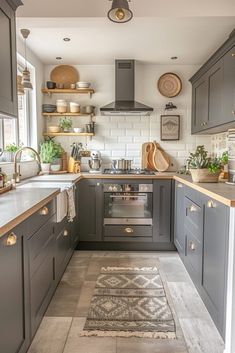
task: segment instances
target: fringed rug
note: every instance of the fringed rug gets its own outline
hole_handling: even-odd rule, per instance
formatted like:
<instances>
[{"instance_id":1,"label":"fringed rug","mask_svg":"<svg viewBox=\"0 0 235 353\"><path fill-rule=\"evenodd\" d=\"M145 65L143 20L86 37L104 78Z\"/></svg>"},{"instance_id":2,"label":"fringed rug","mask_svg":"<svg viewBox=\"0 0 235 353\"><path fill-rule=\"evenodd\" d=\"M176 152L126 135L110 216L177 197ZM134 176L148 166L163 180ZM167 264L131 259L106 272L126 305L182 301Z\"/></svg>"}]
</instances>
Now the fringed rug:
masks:
<instances>
[{"instance_id":1,"label":"fringed rug","mask_svg":"<svg viewBox=\"0 0 235 353\"><path fill-rule=\"evenodd\" d=\"M109 267L107 268L102 268L99 276L97 280L95 289L84 328L81 334L83 336L141 337L147 338L170 339L176 338L176 333L175 324L171 310L168 303L162 281L157 267L135 268Z\"/></svg>"}]
</instances>

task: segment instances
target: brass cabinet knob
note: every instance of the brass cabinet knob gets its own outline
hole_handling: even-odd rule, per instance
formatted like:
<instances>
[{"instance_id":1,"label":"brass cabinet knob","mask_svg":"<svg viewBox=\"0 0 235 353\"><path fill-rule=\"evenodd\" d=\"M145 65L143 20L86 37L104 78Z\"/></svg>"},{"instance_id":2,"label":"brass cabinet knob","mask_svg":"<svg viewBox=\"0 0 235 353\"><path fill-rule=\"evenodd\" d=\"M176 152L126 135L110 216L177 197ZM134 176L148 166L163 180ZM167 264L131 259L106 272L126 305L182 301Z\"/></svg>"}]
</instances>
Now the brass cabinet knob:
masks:
<instances>
[{"instance_id":1,"label":"brass cabinet knob","mask_svg":"<svg viewBox=\"0 0 235 353\"><path fill-rule=\"evenodd\" d=\"M232 57L235 57L235 53L232 53Z\"/></svg>"},{"instance_id":2,"label":"brass cabinet knob","mask_svg":"<svg viewBox=\"0 0 235 353\"><path fill-rule=\"evenodd\" d=\"M130 227L128 227L124 229L124 232L129 234L134 233L134 229Z\"/></svg>"},{"instance_id":3,"label":"brass cabinet knob","mask_svg":"<svg viewBox=\"0 0 235 353\"><path fill-rule=\"evenodd\" d=\"M196 246L194 242L191 241L189 244L189 246L190 250L195 251L196 250Z\"/></svg>"},{"instance_id":4,"label":"brass cabinet knob","mask_svg":"<svg viewBox=\"0 0 235 353\"><path fill-rule=\"evenodd\" d=\"M188 208L190 212L197 212L197 207L196 207L193 205L192 205Z\"/></svg>"},{"instance_id":5,"label":"brass cabinet knob","mask_svg":"<svg viewBox=\"0 0 235 353\"><path fill-rule=\"evenodd\" d=\"M100 183L97 183L96 186L100 186Z\"/></svg>"},{"instance_id":6,"label":"brass cabinet knob","mask_svg":"<svg viewBox=\"0 0 235 353\"><path fill-rule=\"evenodd\" d=\"M39 212L39 214L44 216L49 214L49 210L45 205Z\"/></svg>"},{"instance_id":7,"label":"brass cabinet knob","mask_svg":"<svg viewBox=\"0 0 235 353\"><path fill-rule=\"evenodd\" d=\"M6 239L5 245L8 246L14 246L16 244L17 240L17 237L13 232L9 234Z\"/></svg>"},{"instance_id":8,"label":"brass cabinet knob","mask_svg":"<svg viewBox=\"0 0 235 353\"><path fill-rule=\"evenodd\" d=\"M183 184L179 183L177 185L178 188L183 188Z\"/></svg>"},{"instance_id":9,"label":"brass cabinet knob","mask_svg":"<svg viewBox=\"0 0 235 353\"><path fill-rule=\"evenodd\" d=\"M215 208L216 206L216 204L211 200L210 199L207 203L207 207L210 208Z\"/></svg>"},{"instance_id":10,"label":"brass cabinet knob","mask_svg":"<svg viewBox=\"0 0 235 353\"><path fill-rule=\"evenodd\" d=\"M233 109L232 114L235 115L235 110L234 111Z\"/></svg>"},{"instance_id":11,"label":"brass cabinet knob","mask_svg":"<svg viewBox=\"0 0 235 353\"><path fill-rule=\"evenodd\" d=\"M66 228L63 233L63 236L66 237L69 235L69 232Z\"/></svg>"}]
</instances>

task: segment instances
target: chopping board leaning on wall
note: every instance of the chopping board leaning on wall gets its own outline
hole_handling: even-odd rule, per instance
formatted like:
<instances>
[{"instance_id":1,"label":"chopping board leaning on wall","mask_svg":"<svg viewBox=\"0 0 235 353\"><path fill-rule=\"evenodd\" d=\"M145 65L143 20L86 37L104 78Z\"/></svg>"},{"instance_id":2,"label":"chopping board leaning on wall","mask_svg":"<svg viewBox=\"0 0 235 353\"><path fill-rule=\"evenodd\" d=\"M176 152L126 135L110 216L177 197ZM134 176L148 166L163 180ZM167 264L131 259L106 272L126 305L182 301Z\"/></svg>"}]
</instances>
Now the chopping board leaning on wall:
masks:
<instances>
[{"instance_id":1,"label":"chopping board leaning on wall","mask_svg":"<svg viewBox=\"0 0 235 353\"><path fill-rule=\"evenodd\" d=\"M170 164L170 159L168 155L161 147L156 141L152 142L148 142L143 144L142 147L142 168L156 171L160 172L164 172L165 171L169 168Z\"/></svg>"}]
</instances>

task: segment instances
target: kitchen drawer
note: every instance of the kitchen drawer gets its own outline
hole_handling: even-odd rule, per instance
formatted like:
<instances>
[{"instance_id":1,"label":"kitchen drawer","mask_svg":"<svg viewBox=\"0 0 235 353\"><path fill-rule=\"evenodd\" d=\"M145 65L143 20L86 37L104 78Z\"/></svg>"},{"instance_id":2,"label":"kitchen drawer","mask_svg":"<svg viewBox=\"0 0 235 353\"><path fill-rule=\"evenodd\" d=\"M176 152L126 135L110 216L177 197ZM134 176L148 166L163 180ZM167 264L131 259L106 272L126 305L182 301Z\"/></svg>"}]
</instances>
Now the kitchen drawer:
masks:
<instances>
[{"instance_id":1,"label":"kitchen drawer","mask_svg":"<svg viewBox=\"0 0 235 353\"><path fill-rule=\"evenodd\" d=\"M29 253L30 263L30 270L31 276L37 269L45 259L48 255L48 251L51 251L50 244L51 240L55 239L54 238L54 234L53 229L54 225L53 218L51 218L43 227L30 238L28 240Z\"/></svg>"},{"instance_id":2,"label":"kitchen drawer","mask_svg":"<svg viewBox=\"0 0 235 353\"><path fill-rule=\"evenodd\" d=\"M44 206L38 211L31 216L28 220L28 228L27 230L29 235L32 235L44 225L55 213L56 208L55 205L55 199L53 199L53 200Z\"/></svg>"},{"instance_id":3,"label":"kitchen drawer","mask_svg":"<svg viewBox=\"0 0 235 353\"><path fill-rule=\"evenodd\" d=\"M203 208L191 200L186 197L184 198L185 216L185 225L191 232L199 241L202 241L203 233Z\"/></svg>"},{"instance_id":4,"label":"kitchen drawer","mask_svg":"<svg viewBox=\"0 0 235 353\"><path fill-rule=\"evenodd\" d=\"M199 241L186 226L185 230L186 236L186 266L195 284L200 284L202 275L202 242Z\"/></svg>"},{"instance_id":5,"label":"kitchen drawer","mask_svg":"<svg viewBox=\"0 0 235 353\"><path fill-rule=\"evenodd\" d=\"M152 237L152 226L145 226L137 225L139 226L133 225L135 226L125 225L108 225L104 227L104 233L105 237L121 237L119 238L126 237L130 237L128 238L135 237L143 237L145 238Z\"/></svg>"}]
</instances>

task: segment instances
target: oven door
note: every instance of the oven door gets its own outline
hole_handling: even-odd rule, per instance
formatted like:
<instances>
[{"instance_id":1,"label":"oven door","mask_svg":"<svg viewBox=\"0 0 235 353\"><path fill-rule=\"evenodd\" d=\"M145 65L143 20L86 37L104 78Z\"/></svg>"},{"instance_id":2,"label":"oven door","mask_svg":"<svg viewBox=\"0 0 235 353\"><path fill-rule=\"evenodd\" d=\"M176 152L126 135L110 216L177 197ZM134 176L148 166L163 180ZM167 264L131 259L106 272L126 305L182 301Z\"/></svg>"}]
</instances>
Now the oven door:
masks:
<instances>
[{"instance_id":1,"label":"oven door","mask_svg":"<svg viewBox=\"0 0 235 353\"><path fill-rule=\"evenodd\" d=\"M135 193L104 193L104 225L125 224L148 225L152 225L152 204L153 202L152 197L152 193Z\"/></svg>"}]
</instances>

